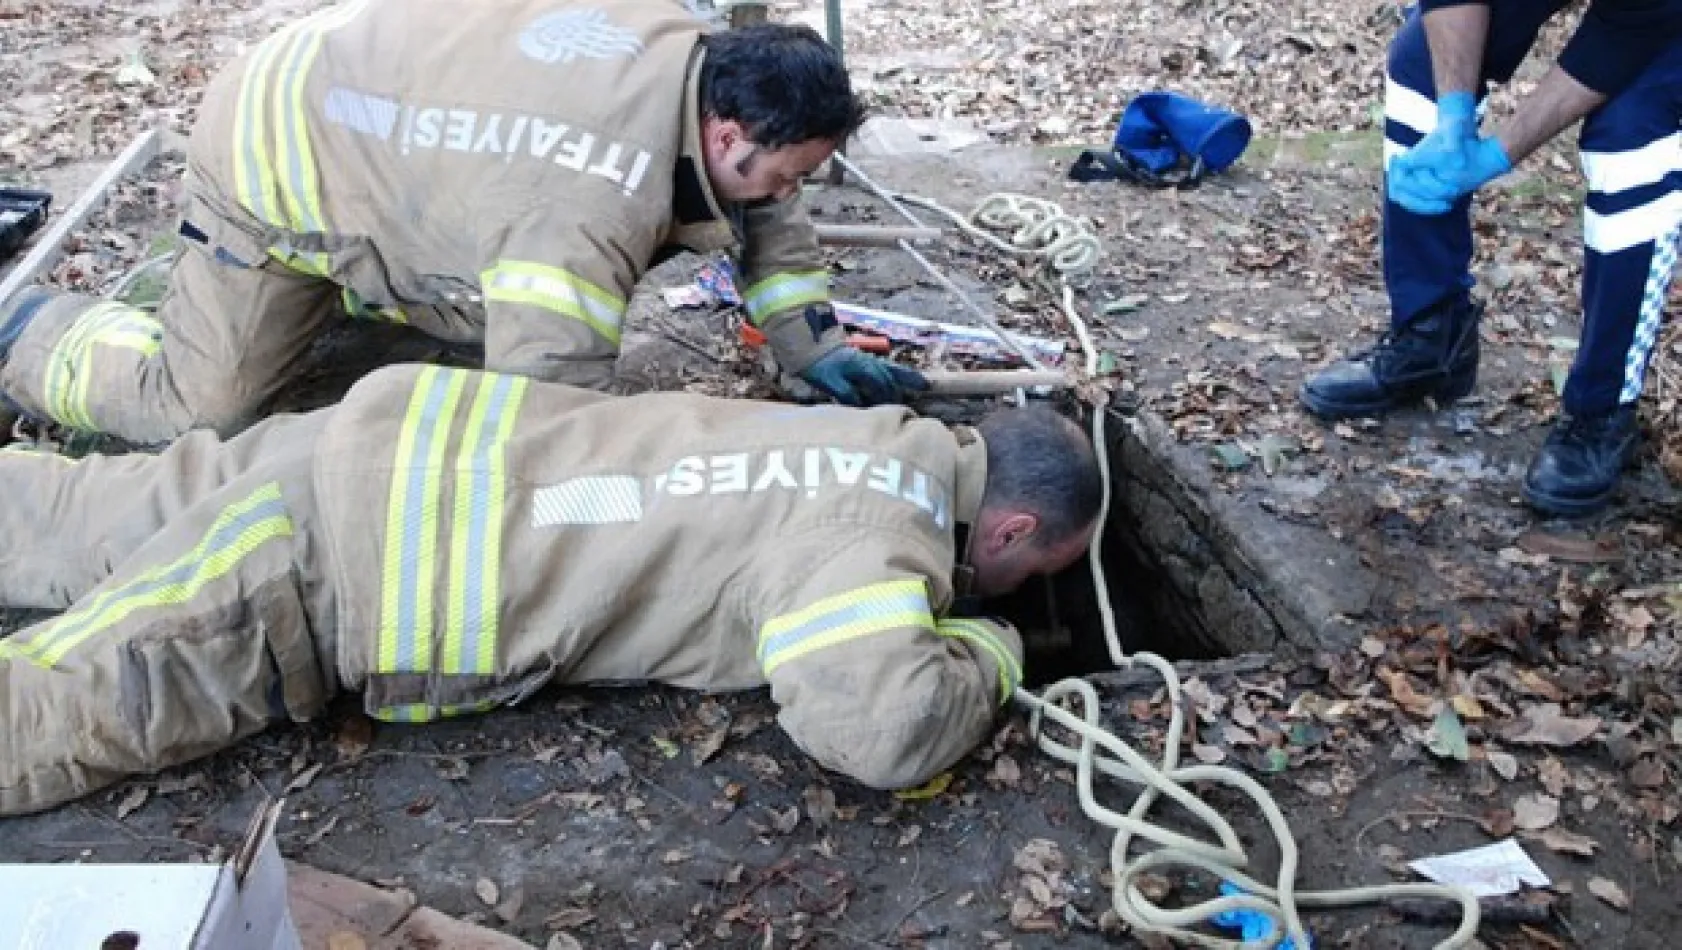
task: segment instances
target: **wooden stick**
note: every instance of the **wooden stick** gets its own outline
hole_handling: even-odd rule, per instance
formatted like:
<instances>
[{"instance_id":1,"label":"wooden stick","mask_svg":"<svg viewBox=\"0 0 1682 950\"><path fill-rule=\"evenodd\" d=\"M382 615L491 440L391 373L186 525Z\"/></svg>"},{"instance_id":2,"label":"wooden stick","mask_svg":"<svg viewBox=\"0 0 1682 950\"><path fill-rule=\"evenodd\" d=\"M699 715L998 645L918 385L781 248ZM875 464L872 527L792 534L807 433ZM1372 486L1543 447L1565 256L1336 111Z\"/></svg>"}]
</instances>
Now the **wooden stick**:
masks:
<instances>
[{"instance_id":1,"label":"wooden stick","mask_svg":"<svg viewBox=\"0 0 1682 950\"><path fill-rule=\"evenodd\" d=\"M160 136L157 130L148 130L140 135L102 171L101 175L49 229L37 237L30 251L0 285L0 305L2 305L54 264L63 254L63 244L70 232L79 227L106 199L110 190L116 183L144 166L160 149Z\"/></svg>"},{"instance_id":2,"label":"wooden stick","mask_svg":"<svg viewBox=\"0 0 1682 950\"><path fill-rule=\"evenodd\" d=\"M940 395L983 395L1007 393L1019 388L1049 387L1059 389L1069 388L1074 384L1060 371L1033 371L989 370L985 371L927 371L923 374L930 384L930 393Z\"/></svg>"},{"instance_id":3,"label":"wooden stick","mask_svg":"<svg viewBox=\"0 0 1682 950\"><path fill-rule=\"evenodd\" d=\"M820 245L848 246L894 247L902 240L914 243L926 243L940 239L944 233L940 228L926 227L814 223Z\"/></svg>"}]
</instances>

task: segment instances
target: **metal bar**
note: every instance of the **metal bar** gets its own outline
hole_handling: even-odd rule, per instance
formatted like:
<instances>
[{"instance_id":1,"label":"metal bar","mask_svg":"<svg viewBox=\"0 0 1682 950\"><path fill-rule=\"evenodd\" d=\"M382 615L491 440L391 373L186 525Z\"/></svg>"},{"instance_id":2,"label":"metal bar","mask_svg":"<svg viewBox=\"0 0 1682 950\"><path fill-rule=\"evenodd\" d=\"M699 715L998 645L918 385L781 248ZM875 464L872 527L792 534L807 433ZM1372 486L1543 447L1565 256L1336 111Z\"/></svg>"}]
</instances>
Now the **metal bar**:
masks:
<instances>
[{"instance_id":1,"label":"metal bar","mask_svg":"<svg viewBox=\"0 0 1682 950\"><path fill-rule=\"evenodd\" d=\"M137 137L125 150L109 163L99 176L49 229L38 236L31 250L0 284L0 306L4 304L62 257L64 241L72 231L81 226L92 213L105 202L112 186L143 166L160 151L160 133L156 130L148 130Z\"/></svg>"},{"instance_id":2,"label":"metal bar","mask_svg":"<svg viewBox=\"0 0 1682 950\"><path fill-rule=\"evenodd\" d=\"M930 384L929 393L952 396L965 395L987 395L1013 392L1019 389L1051 388L1060 389L1072 388L1073 382L1060 371L1006 370L997 371L989 370L947 371L928 370L922 373Z\"/></svg>"},{"instance_id":3,"label":"metal bar","mask_svg":"<svg viewBox=\"0 0 1682 950\"><path fill-rule=\"evenodd\" d=\"M1045 370L1047 366L1000 326L994 318L983 310L961 289L907 241L899 240L896 245L907 253L950 293L954 294L977 319L1030 367L1036 370ZM838 151L833 159L861 181L867 188L885 201L916 227L927 227L924 223L893 195L876 183L855 164Z\"/></svg>"},{"instance_id":4,"label":"metal bar","mask_svg":"<svg viewBox=\"0 0 1682 950\"><path fill-rule=\"evenodd\" d=\"M842 12L840 6L841 0L825 0L825 15L827 40L844 64L845 61ZM829 166L828 185L838 186L844 183L843 166L836 160L845 154L845 142L837 144L835 158L831 159Z\"/></svg>"},{"instance_id":5,"label":"metal bar","mask_svg":"<svg viewBox=\"0 0 1682 950\"><path fill-rule=\"evenodd\" d=\"M838 224L814 223L819 243L823 245L846 246L895 247L900 240L922 243L939 239L944 233L941 229L903 226L886 226L855 224Z\"/></svg>"}]
</instances>

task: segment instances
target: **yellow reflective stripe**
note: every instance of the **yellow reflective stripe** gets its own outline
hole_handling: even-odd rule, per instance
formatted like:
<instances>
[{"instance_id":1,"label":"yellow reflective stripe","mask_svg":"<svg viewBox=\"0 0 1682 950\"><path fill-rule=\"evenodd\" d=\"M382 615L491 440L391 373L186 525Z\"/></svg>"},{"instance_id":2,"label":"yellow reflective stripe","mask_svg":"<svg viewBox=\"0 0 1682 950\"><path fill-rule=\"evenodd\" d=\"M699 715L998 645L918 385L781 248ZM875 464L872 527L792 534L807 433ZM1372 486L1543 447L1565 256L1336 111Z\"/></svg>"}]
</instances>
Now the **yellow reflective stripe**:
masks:
<instances>
[{"instance_id":1,"label":"yellow reflective stripe","mask_svg":"<svg viewBox=\"0 0 1682 950\"><path fill-rule=\"evenodd\" d=\"M161 338L162 324L138 310L124 306L118 306L95 326L81 344L82 350L78 361L80 365L72 409L80 421L79 427L91 431L98 429L89 410L89 392L95 375L93 365L96 345L119 345L118 340L128 338L137 326L146 328L140 332L148 333L147 341L151 344L149 350L145 345L129 347L140 351L144 357L158 351L157 338L149 335L152 328L156 328L157 335Z\"/></svg>"},{"instance_id":2,"label":"yellow reflective stripe","mask_svg":"<svg viewBox=\"0 0 1682 950\"><path fill-rule=\"evenodd\" d=\"M482 375L456 455L447 606L440 673L494 675L500 598L501 542L505 471L504 448L528 380L508 375Z\"/></svg>"},{"instance_id":3,"label":"yellow reflective stripe","mask_svg":"<svg viewBox=\"0 0 1682 950\"><path fill-rule=\"evenodd\" d=\"M1011 649L986 623L971 620L947 619L938 623L937 632L942 636L958 638L977 646L993 656L999 676L1001 705L1006 704L1022 681L1023 673L1021 666Z\"/></svg>"},{"instance_id":4,"label":"yellow reflective stripe","mask_svg":"<svg viewBox=\"0 0 1682 950\"><path fill-rule=\"evenodd\" d=\"M272 35L256 47L242 79L234 126L234 168L237 198L241 206L262 222L279 226L286 223L279 213L279 182L275 174L264 107L274 62L283 47L309 23L307 19L296 22Z\"/></svg>"},{"instance_id":5,"label":"yellow reflective stripe","mask_svg":"<svg viewBox=\"0 0 1682 950\"><path fill-rule=\"evenodd\" d=\"M920 578L872 584L826 598L800 610L773 618L761 627L757 651L763 670L768 677L776 667L805 655L846 641L905 627L934 628L934 620L928 604L925 584Z\"/></svg>"},{"instance_id":6,"label":"yellow reflective stripe","mask_svg":"<svg viewBox=\"0 0 1682 950\"><path fill-rule=\"evenodd\" d=\"M486 502L488 517L485 530L485 549L497 558L497 569L489 572L481 605L487 623L494 633L501 606L500 585L500 572L505 503L508 484L506 447L513 434L513 428L530 382L527 377L512 377L508 402L499 420L493 449L489 461L489 496ZM494 635L481 640L475 661L477 672L488 675L495 671L496 657L496 639Z\"/></svg>"},{"instance_id":7,"label":"yellow reflective stripe","mask_svg":"<svg viewBox=\"0 0 1682 950\"><path fill-rule=\"evenodd\" d=\"M307 25L290 36L270 78L268 121L271 125L275 147L274 172L282 205L285 212L284 223L295 231L311 230L306 225L298 178L300 137L307 141L299 126L301 118L289 112L293 84L313 30Z\"/></svg>"},{"instance_id":8,"label":"yellow reflective stripe","mask_svg":"<svg viewBox=\"0 0 1682 950\"><path fill-rule=\"evenodd\" d=\"M224 576L264 543L293 535L293 526L286 512L278 483L270 482L259 488L249 497L224 509L194 548L171 563L144 572L124 584L106 589L87 603L64 614L42 628L27 644L21 645L15 653L45 667L55 666L79 645L142 609L186 603L208 584Z\"/></svg>"},{"instance_id":9,"label":"yellow reflective stripe","mask_svg":"<svg viewBox=\"0 0 1682 950\"><path fill-rule=\"evenodd\" d=\"M155 354L161 347L161 340L156 336L147 332L124 331L102 337L97 342L102 345L133 350L147 356Z\"/></svg>"},{"instance_id":10,"label":"yellow reflective stripe","mask_svg":"<svg viewBox=\"0 0 1682 950\"><path fill-rule=\"evenodd\" d=\"M55 344L49 356L43 378L43 399L45 412L57 422L74 428L82 427L74 412L74 390L78 376L76 368L79 364L83 341L106 317L121 306L115 303L107 302L92 306L77 318Z\"/></svg>"},{"instance_id":11,"label":"yellow reflective stripe","mask_svg":"<svg viewBox=\"0 0 1682 950\"><path fill-rule=\"evenodd\" d=\"M366 5L365 0L359 0L303 18L265 40L256 48L242 81L234 125L234 168L237 199L242 206L263 222L301 232L325 233L326 224L320 199L318 170L309 136L305 94L310 67L318 55L325 35L354 19Z\"/></svg>"},{"instance_id":12,"label":"yellow reflective stripe","mask_svg":"<svg viewBox=\"0 0 1682 950\"><path fill-rule=\"evenodd\" d=\"M105 302L93 306L76 319L54 347L49 357L43 380L45 410L55 421L72 428L91 431L98 428L88 409L88 396L94 376L93 363L96 345L120 347L137 351L148 357L160 349L161 323L145 312L116 302Z\"/></svg>"},{"instance_id":13,"label":"yellow reflective stripe","mask_svg":"<svg viewBox=\"0 0 1682 950\"><path fill-rule=\"evenodd\" d=\"M419 376L399 439L388 509L377 672L425 672L432 668L436 581L439 541L442 461L460 397L471 374L428 366Z\"/></svg>"},{"instance_id":14,"label":"yellow reflective stripe","mask_svg":"<svg viewBox=\"0 0 1682 950\"><path fill-rule=\"evenodd\" d=\"M622 320L626 305L621 297L565 269L528 261L500 260L480 275L485 300L532 305L558 313L584 323L617 347L620 341Z\"/></svg>"},{"instance_id":15,"label":"yellow reflective stripe","mask_svg":"<svg viewBox=\"0 0 1682 950\"><path fill-rule=\"evenodd\" d=\"M318 55L326 34L343 26L360 14L366 5L365 0L357 0L341 7L328 9L316 15L316 23L299 37L294 58L283 81L289 101L284 105L277 99L276 118L287 130L286 175L283 181L289 202L297 213L299 230L310 233L325 233L327 229L320 196L320 181L309 133L305 94L309 70Z\"/></svg>"},{"instance_id":16,"label":"yellow reflective stripe","mask_svg":"<svg viewBox=\"0 0 1682 950\"><path fill-rule=\"evenodd\" d=\"M749 287L743 296L751 321L761 327L768 317L780 312L798 307L827 302L830 298L827 271L808 271L776 274Z\"/></svg>"}]
</instances>

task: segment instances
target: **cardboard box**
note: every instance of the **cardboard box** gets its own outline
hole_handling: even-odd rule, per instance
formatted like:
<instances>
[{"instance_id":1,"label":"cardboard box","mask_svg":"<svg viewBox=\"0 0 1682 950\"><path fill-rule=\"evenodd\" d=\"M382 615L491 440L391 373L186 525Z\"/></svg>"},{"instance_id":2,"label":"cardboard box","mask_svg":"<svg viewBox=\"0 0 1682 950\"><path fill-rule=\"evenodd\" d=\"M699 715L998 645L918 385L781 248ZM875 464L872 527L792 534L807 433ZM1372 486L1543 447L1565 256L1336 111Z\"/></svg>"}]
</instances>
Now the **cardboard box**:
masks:
<instances>
[{"instance_id":1,"label":"cardboard box","mask_svg":"<svg viewBox=\"0 0 1682 950\"><path fill-rule=\"evenodd\" d=\"M0 865L0 948L7 950L126 950L300 950L301 944L289 911L286 868L272 835L284 802L276 801L255 816L238 851L224 864L52 864Z\"/></svg>"}]
</instances>

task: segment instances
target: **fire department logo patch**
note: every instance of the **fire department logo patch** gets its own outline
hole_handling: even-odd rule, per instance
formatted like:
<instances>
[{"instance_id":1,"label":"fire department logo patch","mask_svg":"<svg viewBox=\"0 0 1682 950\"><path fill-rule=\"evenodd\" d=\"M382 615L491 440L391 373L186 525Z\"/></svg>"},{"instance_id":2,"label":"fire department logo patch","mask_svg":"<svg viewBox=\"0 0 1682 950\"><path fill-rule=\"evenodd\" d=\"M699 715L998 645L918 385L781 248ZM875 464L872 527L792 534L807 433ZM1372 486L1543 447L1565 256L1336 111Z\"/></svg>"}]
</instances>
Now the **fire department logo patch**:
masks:
<instances>
[{"instance_id":1,"label":"fire department logo patch","mask_svg":"<svg viewBox=\"0 0 1682 950\"><path fill-rule=\"evenodd\" d=\"M551 12L537 18L521 32L518 42L520 50L531 59L547 64L565 64L579 58L606 59L640 54L644 48L642 41L632 31L612 23L602 10L591 8Z\"/></svg>"}]
</instances>

